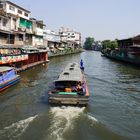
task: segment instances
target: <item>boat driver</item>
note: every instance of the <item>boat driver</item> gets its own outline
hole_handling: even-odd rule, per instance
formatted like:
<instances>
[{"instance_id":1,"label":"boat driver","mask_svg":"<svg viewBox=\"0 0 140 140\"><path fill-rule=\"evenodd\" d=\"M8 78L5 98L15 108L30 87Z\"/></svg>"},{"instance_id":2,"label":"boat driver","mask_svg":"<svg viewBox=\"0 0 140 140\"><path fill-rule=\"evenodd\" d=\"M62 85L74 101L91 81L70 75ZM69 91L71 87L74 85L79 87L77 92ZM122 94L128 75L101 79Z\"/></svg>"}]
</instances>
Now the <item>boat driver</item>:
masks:
<instances>
[{"instance_id":1,"label":"boat driver","mask_svg":"<svg viewBox=\"0 0 140 140\"><path fill-rule=\"evenodd\" d=\"M80 92L82 91L82 87L81 82L79 82L76 87L77 91Z\"/></svg>"}]
</instances>

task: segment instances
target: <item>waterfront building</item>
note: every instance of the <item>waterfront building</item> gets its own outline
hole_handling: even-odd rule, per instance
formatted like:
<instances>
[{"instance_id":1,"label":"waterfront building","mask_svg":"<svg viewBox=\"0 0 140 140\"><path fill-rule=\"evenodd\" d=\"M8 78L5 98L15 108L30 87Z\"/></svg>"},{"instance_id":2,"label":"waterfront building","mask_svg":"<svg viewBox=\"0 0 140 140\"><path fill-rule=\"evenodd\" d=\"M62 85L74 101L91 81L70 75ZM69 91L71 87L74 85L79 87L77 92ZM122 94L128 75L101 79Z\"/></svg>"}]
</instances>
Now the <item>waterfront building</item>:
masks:
<instances>
[{"instance_id":1,"label":"waterfront building","mask_svg":"<svg viewBox=\"0 0 140 140\"><path fill-rule=\"evenodd\" d=\"M46 25L42 22L44 21L40 21L34 18L29 19L32 21L33 29L32 44L32 46L36 46L37 48L41 46L43 46L47 47L47 45L45 41L44 40L44 32Z\"/></svg>"},{"instance_id":2,"label":"waterfront building","mask_svg":"<svg viewBox=\"0 0 140 140\"><path fill-rule=\"evenodd\" d=\"M59 29L59 33L61 37L61 41L64 42L68 42L68 46L75 49L81 47L81 33L75 31L68 28L62 27Z\"/></svg>"},{"instance_id":3,"label":"waterfront building","mask_svg":"<svg viewBox=\"0 0 140 140\"><path fill-rule=\"evenodd\" d=\"M60 36L57 32L47 29L46 30L45 34L46 32L45 37L48 42L48 48L51 50L56 50L54 49L60 48L61 44L61 40Z\"/></svg>"},{"instance_id":4,"label":"waterfront building","mask_svg":"<svg viewBox=\"0 0 140 140\"><path fill-rule=\"evenodd\" d=\"M15 4L9 1L5 0L6 1L0 1L0 9L4 15L4 18L1 19L1 27L0 25L1 31L0 30L1 34L0 40L1 44L11 44L20 45L24 45L24 43L26 39L26 32L27 30L27 35L33 32L31 31L32 25L30 19L29 21L30 17L30 11L27 10L22 7ZM2 18L2 13L1 16Z\"/></svg>"},{"instance_id":5,"label":"waterfront building","mask_svg":"<svg viewBox=\"0 0 140 140\"><path fill-rule=\"evenodd\" d=\"M102 43L99 41L95 41L97 42L94 42L92 46L94 51L100 51L102 48Z\"/></svg>"},{"instance_id":6,"label":"waterfront building","mask_svg":"<svg viewBox=\"0 0 140 140\"><path fill-rule=\"evenodd\" d=\"M4 11L2 11L4 10L0 8L0 44L5 44L10 43L10 38L9 37L11 33L10 30L10 29L9 15L7 15Z\"/></svg>"},{"instance_id":7,"label":"waterfront building","mask_svg":"<svg viewBox=\"0 0 140 140\"><path fill-rule=\"evenodd\" d=\"M34 20L30 18L30 11L29 11L24 8L13 3L9 1L5 0L6 1L0 1L0 52L0 65L8 65L13 66L17 68L17 70L21 70L26 69L35 65L43 63L48 61L48 55L47 50L45 45L44 47L44 42L43 38L44 34L44 26L43 21L39 21L35 19Z\"/></svg>"},{"instance_id":8,"label":"waterfront building","mask_svg":"<svg viewBox=\"0 0 140 140\"><path fill-rule=\"evenodd\" d=\"M0 30L1 33L3 29L4 34L0 38L2 38L0 42L2 44L7 44L22 45L41 46L45 45L44 44L43 36L44 28L47 25L44 25L43 21L36 20L35 18L30 18L30 14L31 12L22 7L15 4L9 1L1 1L0 4L0 25L1 32ZM8 37L5 37L6 35ZM5 38L5 41L4 39Z\"/></svg>"},{"instance_id":9,"label":"waterfront building","mask_svg":"<svg viewBox=\"0 0 140 140\"><path fill-rule=\"evenodd\" d=\"M58 55L62 53L64 50L66 46L64 45L63 47L59 33L56 32L49 29L46 29L45 32L45 37L44 35L45 39L46 40L47 40L48 47L49 51L48 54L49 56L53 56L58 54Z\"/></svg>"},{"instance_id":10,"label":"waterfront building","mask_svg":"<svg viewBox=\"0 0 140 140\"><path fill-rule=\"evenodd\" d=\"M7 65L14 66L19 69L24 67L25 69L36 64L38 64L43 63L48 61L48 48L50 49L49 53L53 53L50 55L55 56L69 54L77 52L80 52L81 42L81 34L72 30L63 28L58 32L59 33L46 29L46 26L42 20L35 19L30 17L31 12L28 10L18 5L7 0L1 0L0 3L0 57L0 65Z\"/></svg>"},{"instance_id":11,"label":"waterfront building","mask_svg":"<svg viewBox=\"0 0 140 140\"><path fill-rule=\"evenodd\" d=\"M112 49L106 49L102 50L102 53L109 58L114 59L125 62L137 65L138 66L140 66L140 35L136 36L131 38L119 40L117 40L118 46L118 48Z\"/></svg>"},{"instance_id":12,"label":"waterfront building","mask_svg":"<svg viewBox=\"0 0 140 140\"><path fill-rule=\"evenodd\" d=\"M131 38L119 40L117 40L118 44L118 46L119 50L125 52L125 54L126 54L130 57L136 57L140 59L140 35L138 35L136 36Z\"/></svg>"}]
</instances>

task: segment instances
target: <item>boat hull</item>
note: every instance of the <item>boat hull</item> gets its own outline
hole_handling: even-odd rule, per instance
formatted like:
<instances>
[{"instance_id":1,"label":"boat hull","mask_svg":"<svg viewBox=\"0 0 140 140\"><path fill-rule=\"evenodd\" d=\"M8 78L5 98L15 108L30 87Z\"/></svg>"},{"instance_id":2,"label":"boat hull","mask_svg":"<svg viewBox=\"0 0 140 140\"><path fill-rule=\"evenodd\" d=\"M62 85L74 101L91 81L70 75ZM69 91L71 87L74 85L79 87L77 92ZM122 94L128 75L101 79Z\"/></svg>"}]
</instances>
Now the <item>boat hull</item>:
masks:
<instances>
[{"instance_id":1,"label":"boat hull","mask_svg":"<svg viewBox=\"0 0 140 140\"><path fill-rule=\"evenodd\" d=\"M80 95L82 96L78 95L77 96L67 95L63 95L49 94L49 102L50 104L65 105L82 105L86 106L88 104L89 98L88 96L84 96Z\"/></svg>"},{"instance_id":2,"label":"boat hull","mask_svg":"<svg viewBox=\"0 0 140 140\"><path fill-rule=\"evenodd\" d=\"M0 92L16 84L20 81L20 76L18 74L16 77L5 82L1 84L0 85Z\"/></svg>"}]
</instances>

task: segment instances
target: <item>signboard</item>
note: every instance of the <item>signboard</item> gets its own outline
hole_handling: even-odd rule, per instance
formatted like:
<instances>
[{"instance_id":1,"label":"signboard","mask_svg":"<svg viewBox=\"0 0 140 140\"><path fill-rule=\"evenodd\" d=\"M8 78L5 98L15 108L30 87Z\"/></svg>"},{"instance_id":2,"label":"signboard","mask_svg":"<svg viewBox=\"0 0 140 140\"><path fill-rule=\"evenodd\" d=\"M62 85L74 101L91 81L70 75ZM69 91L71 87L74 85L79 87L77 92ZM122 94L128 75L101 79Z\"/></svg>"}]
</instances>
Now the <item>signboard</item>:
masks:
<instances>
[{"instance_id":1,"label":"signboard","mask_svg":"<svg viewBox=\"0 0 140 140\"><path fill-rule=\"evenodd\" d=\"M5 64L9 63L22 61L27 60L28 60L28 55L19 55L15 56L4 56L0 57L0 64Z\"/></svg>"}]
</instances>

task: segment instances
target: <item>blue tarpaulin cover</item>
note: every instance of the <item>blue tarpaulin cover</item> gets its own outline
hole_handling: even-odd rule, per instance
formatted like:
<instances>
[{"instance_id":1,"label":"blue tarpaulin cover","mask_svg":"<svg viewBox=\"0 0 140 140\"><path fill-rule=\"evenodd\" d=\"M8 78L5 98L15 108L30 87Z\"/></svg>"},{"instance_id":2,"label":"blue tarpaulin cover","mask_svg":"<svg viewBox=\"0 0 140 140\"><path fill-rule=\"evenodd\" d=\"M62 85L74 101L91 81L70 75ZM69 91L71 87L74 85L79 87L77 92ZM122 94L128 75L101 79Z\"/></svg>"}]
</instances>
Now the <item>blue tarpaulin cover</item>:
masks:
<instances>
[{"instance_id":1,"label":"blue tarpaulin cover","mask_svg":"<svg viewBox=\"0 0 140 140\"><path fill-rule=\"evenodd\" d=\"M7 81L15 77L16 75L14 70L10 70L12 71L9 71L0 76L0 84L2 84L2 83Z\"/></svg>"}]
</instances>

